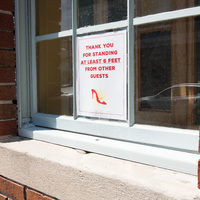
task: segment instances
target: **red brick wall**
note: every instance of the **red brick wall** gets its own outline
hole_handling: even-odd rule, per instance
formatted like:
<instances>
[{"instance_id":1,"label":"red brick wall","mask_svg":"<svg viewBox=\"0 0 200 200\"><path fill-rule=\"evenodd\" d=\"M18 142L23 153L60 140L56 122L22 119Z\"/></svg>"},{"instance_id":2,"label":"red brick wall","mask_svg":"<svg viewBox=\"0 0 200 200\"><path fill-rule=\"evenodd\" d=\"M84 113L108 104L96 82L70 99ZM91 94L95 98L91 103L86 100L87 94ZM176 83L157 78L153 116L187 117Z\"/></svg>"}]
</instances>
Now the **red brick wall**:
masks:
<instances>
[{"instance_id":1,"label":"red brick wall","mask_svg":"<svg viewBox=\"0 0 200 200\"><path fill-rule=\"evenodd\" d=\"M13 135L17 135L17 122L16 93L16 73L15 52L15 37L14 33L15 29L14 24L14 0L0 0L0 136Z\"/></svg>"},{"instance_id":2,"label":"red brick wall","mask_svg":"<svg viewBox=\"0 0 200 200\"><path fill-rule=\"evenodd\" d=\"M33 189L23 185L15 182L4 177L0 176L0 200L9 200L13 199L18 200L54 200L57 198L50 197L44 194Z\"/></svg>"}]
</instances>

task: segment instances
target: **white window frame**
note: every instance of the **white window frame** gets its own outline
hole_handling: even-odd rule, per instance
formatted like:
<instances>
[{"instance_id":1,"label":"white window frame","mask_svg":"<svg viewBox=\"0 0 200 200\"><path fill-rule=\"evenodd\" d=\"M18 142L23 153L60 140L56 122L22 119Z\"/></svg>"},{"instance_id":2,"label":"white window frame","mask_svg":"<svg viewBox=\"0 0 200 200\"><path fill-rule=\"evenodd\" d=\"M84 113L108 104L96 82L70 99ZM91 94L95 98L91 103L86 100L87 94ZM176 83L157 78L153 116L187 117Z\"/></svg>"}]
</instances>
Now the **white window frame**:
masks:
<instances>
[{"instance_id":1,"label":"white window frame","mask_svg":"<svg viewBox=\"0 0 200 200\"><path fill-rule=\"evenodd\" d=\"M142 17L133 18L134 14L134 5L133 0L127 0L127 11L128 15L127 20L92 26L77 29L77 21L73 20L73 25L72 30L39 36L35 36L35 21L34 14L35 12L34 1L20 0L15 0L16 30L16 54L17 76L18 115L19 135L25 137L36 139L53 143L116 157L147 164L179 171L190 174L197 175L197 167L200 156L198 155L199 143L199 132L196 130L182 129L153 126L134 123L134 60L132 55L134 55L134 25L139 25L187 17L200 15L200 7L189 8L185 9L155 14ZM73 46L76 47L76 36L93 32L92 33L114 29L115 30L127 27L128 37L128 119L127 123L123 122L108 121L82 118L76 116L76 74L76 61L76 49L73 48L74 90L74 109L75 113L73 117L52 115L37 113L36 59L36 53L35 46L36 42L69 36L72 36L73 42ZM73 4L73 19L77 17L77 7L76 0L72 0Z\"/></svg>"}]
</instances>

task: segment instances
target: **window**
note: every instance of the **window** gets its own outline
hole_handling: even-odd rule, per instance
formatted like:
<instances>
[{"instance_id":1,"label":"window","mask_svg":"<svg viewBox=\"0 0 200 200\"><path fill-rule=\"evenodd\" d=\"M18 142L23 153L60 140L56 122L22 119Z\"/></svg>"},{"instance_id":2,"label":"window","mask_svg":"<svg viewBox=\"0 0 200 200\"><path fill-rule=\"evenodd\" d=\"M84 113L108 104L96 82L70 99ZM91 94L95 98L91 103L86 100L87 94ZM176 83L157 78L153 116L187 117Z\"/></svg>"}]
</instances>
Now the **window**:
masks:
<instances>
[{"instance_id":1,"label":"window","mask_svg":"<svg viewBox=\"0 0 200 200\"><path fill-rule=\"evenodd\" d=\"M37 92L38 112L43 113L59 115L73 115L73 88L72 65L72 37L70 36L59 38L56 36L52 39L47 38L49 35L55 33L53 34L63 31L70 30L72 27L72 6L71 1L67 0L63 1L57 1L35 0L36 12L36 35L39 36L45 35L45 39L42 40L36 43L36 52L37 74Z\"/></svg>"},{"instance_id":2,"label":"window","mask_svg":"<svg viewBox=\"0 0 200 200\"><path fill-rule=\"evenodd\" d=\"M69 35L69 37L65 37L57 39L38 42L36 47L37 53L37 80L38 102L38 112L51 114L62 115L73 115L73 88L72 65L72 39Z\"/></svg>"},{"instance_id":3,"label":"window","mask_svg":"<svg viewBox=\"0 0 200 200\"><path fill-rule=\"evenodd\" d=\"M36 35L43 35L72 29L72 4L70 0L62 0L57 1L51 0L36 0L35 3L35 8L36 28Z\"/></svg>"},{"instance_id":4,"label":"window","mask_svg":"<svg viewBox=\"0 0 200 200\"><path fill-rule=\"evenodd\" d=\"M36 59L37 81L37 112L49 114L60 115L73 116L73 67L72 60L73 62L72 47L72 33L65 33L65 31L72 29L72 4L70 0L51 1L41 0L43 1L36 0L35 3L36 31ZM79 27L91 25L101 24L118 21L125 19L127 19L127 2L125 1L115 0L95 1L77 1L77 23ZM120 8L113 5L121 3ZM63 36L59 37L59 33L63 33Z\"/></svg>"},{"instance_id":5,"label":"window","mask_svg":"<svg viewBox=\"0 0 200 200\"><path fill-rule=\"evenodd\" d=\"M177 127L185 128L190 127L194 128L199 122L199 104L198 93L199 89L198 80L198 43L199 17L194 17L192 11L189 10L187 15L183 17L181 12L171 20L167 15L162 19L162 14L166 12L177 11L184 9L192 9L198 6L198 1L174 1L168 0L160 2L156 0L140 1L134 0L135 7L134 30L135 40L134 44L127 42L128 54L131 49L135 48L134 61L135 65L130 65L131 55L127 57L129 64L127 66L129 79L122 85L125 85L124 90L133 89L123 94L126 108L128 117L124 117L124 123L128 123L132 117L136 121L128 124L131 126L135 123ZM33 118L36 124L41 125L38 121L37 113L45 114L44 118L49 115L60 116L71 116L75 120L82 117L77 115L77 98L81 98L76 94L78 85L77 62L78 57L77 50L77 38L90 35L100 34L108 32L115 32L121 30L128 30L127 15L128 2L119 0L110 0L98 1L94 0L80 1L75 1L73 7L71 0L50 1L42 0L43 1L35 0L31 5L32 21L34 18L35 26L33 32L37 36L32 40L33 52L32 62L35 60L33 67L36 71L36 86L35 90L36 96L33 104L34 110ZM177 102L173 100L174 92L172 88L186 84L185 90L188 96L187 100ZM95 118L105 121L118 119L110 117L101 118L99 114ZM93 89L96 93L97 100L104 97ZM131 70L135 68L135 77L130 76ZM130 98L133 92L135 87L135 100ZM144 22L150 19L154 16L154 21ZM87 67L87 70L97 68L93 67ZM194 87L186 87L191 83ZM106 73L102 78L109 77ZM72 12L74 6L77 12ZM129 32L129 38L134 34ZM116 69L115 65L108 67ZM94 93L90 92L93 98ZM135 104L131 105L134 100ZM137 24L137 20L141 20ZM66 129L61 127L58 129Z\"/></svg>"},{"instance_id":6,"label":"window","mask_svg":"<svg viewBox=\"0 0 200 200\"><path fill-rule=\"evenodd\" d=\"M199 111L198 88L198 21L198 17L176 17L172 20L160 20L158 16L153 22L141 23L135 26L135 74L135 85L126 87L135 87L135 123L146 124L160 125L185 128L188 127L195 127L199 122L198 109ZM36 112L40 113L78 117L76 111L77 107L76 96L74 99L74 92L76 92L77 85L73 85L77 82L76 65L75 57L77 45L72 40L76 41L77 37L88 35L97 34L109 31L116 31L127 27L124 22L127 20L127 2L119 0L111 0L97 1L93 0L81 1L77 1L76 7L77 15L73 17L77 24L76 35L71 32L72 28L72 4L71 0L54 1L36 0L33 16L36 22L36 38L35 42L36 46L36 60L37 82L37 105ZM198 5L198 1L174 1L170 0L162 1L153 0L143 1L139 1L135 0L135 12L136 20L144 17L151 19L151 15L156 14L161 14L167 11L176 11L188 8L193 8ZM190 84L196 82L195 88L190 88L187 102L174 102L172 98L174 92L166 89L181 84ZM159 96L168 92L168 97L164 98L160 98ZM107 24L112 24L114 28L106 27ZM158 99L160 100L153 102L156 106L149 102ZM129 114L134 110L128 110ZM129 97L133 90L128 93ZM134 66L128 66L130 69Z\"/></svg>"},{"instance_id":7,"label":"window","mask_svg":"<svg viewBox=\"0 0 200 200\"><path fill-rule=\"evenodd\" d=\"M185 128L188 127L198 128L199 123L197 110L199 110L198 95L199 86L198 79L195 75L199 68L197 64L195 64L198 57L198 47L194 44L198 44L198 36L196 36L198 31L198 17L186 17L184 18L145 25L135 27L136 51L136 78L137 82L136 87L136 123L152 124ZM144 15L154 13L156 8L158 13L161 9L174 10L195 6L195 2L191 1L163 1L159 3L153 0L156 6L154 8L153 4L149 5L153 1L141 1L138 6L139 8L139 15ZM168 98L159 98L163 91L168 92ZM174 91L174 87L178 87L178 85L182 85L179 90L183 92L178 93ZM179 101L173 99L174 96L180 95ZM188 99L182 98L186 92L188 97ZM190 83L194 83L192 88Z\"/></svg>"}]
</instances>

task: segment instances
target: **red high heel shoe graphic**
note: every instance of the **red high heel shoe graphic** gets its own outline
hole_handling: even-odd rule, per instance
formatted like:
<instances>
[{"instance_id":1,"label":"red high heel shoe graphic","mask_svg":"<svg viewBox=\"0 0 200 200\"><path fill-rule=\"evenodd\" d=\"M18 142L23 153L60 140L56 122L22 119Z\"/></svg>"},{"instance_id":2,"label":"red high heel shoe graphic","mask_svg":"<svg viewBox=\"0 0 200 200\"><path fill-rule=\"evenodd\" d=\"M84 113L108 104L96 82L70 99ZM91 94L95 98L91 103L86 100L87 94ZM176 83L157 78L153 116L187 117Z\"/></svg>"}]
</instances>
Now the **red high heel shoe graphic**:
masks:
<instances>
[{"instance_id":1,"label":"red high heel shoe graphic","mask_svg":"<svg viewBox=\"0 0 200 200\"><path fill-rule=\"evenodd\" d=\"M98 96L97 92L93 89L91 90L92 92L92 97L93 99L93 94L97 95L96 96L96 99L98 103L103 105L107 105L107 103L106 102L101 100Z\"/></svg>"}]
</instances>

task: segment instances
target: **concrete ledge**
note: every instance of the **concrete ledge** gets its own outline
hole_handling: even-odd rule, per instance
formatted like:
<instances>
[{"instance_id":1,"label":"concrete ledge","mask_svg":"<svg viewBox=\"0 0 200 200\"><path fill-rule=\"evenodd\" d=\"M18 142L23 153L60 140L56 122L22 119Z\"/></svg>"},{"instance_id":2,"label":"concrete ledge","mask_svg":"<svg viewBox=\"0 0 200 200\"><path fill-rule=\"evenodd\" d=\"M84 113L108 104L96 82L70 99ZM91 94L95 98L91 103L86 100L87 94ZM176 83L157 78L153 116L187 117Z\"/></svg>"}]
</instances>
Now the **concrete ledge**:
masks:
<instances>
[{"instance_id":1,"label":"concrete ledge","mask_svg":"<svg viewBox=\"0 0 200 200\"><path fill-rule=\"evenodd\" d=\"M145 199L200 199L200 192L197 186L197 177L189 175L166 170L123 160L77 150L61 146L34 140L16 137L0 140L0 175L1 175L45 193L49 195L63 200L67 199L74 200L99 200L103 199L114 200Z\"/></svg>"}]
</instances>

